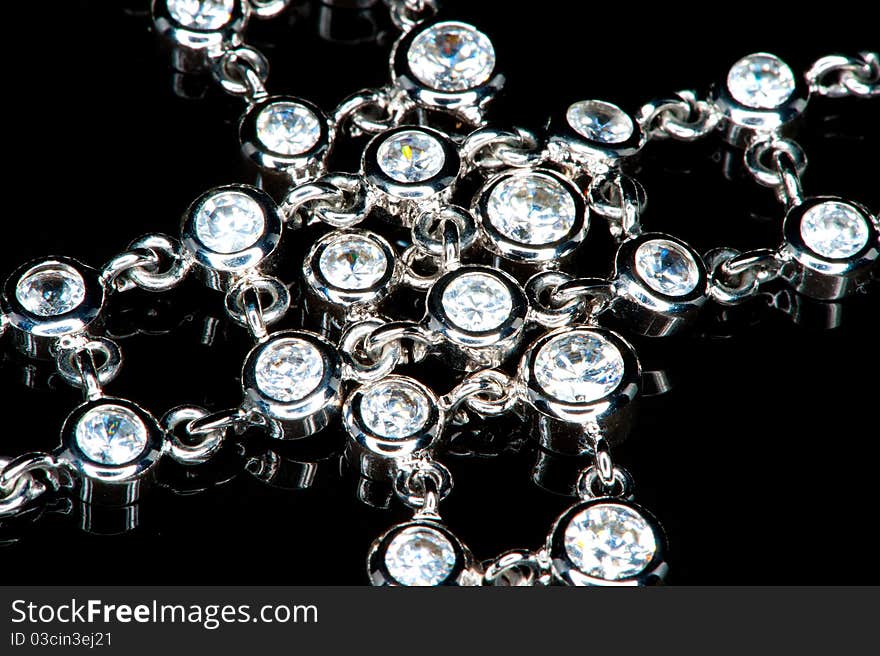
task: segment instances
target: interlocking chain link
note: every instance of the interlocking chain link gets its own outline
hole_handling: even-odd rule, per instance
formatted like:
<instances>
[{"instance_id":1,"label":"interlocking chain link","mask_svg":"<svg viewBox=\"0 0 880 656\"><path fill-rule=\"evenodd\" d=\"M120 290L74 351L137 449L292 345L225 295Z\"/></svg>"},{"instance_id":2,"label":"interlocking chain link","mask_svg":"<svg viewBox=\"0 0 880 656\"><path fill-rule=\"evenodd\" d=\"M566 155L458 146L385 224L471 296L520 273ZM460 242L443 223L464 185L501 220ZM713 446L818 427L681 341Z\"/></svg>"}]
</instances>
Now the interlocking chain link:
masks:
<instances>
[{"instance_id":1,"label":"interlocking chain link","mask_svg":"<svg viewBox=\"0 0 880 656\"><path fill-rule=\"evenodd\" d=\"M825 97L836 98L851 96L865 98L880 96L880 55L876 52L862 52L856 57L841 55L831 55L820 58L807 71L806 76L811 92Z\"/></svg>"},{"instance_id":2,"label":"interlocking chain link","mask_svg":"<svg viewBox=\"0 0 880 656\"><path fill-rule=\"evenodd\" d=\"M664 139L671 138L681 141L693 141L705 137L714 132L720 120L721 116L708 101L699 99L695 91L684 90L675 93L672 97L654 100L642 106L636 116L644 132L652 139Z\"/></svg>"}]
</instances>

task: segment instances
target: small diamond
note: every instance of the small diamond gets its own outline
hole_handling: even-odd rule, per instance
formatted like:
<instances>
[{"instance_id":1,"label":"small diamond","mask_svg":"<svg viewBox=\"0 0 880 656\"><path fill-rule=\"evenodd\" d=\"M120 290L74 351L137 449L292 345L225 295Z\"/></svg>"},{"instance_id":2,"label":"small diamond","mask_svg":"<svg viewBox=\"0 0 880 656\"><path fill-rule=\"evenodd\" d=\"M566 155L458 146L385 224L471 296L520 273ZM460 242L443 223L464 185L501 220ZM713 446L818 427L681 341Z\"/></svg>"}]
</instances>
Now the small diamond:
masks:
<instances>
[{"instance_id":1,"label":"small diamond","mask_svg":"<svg viewBox=\"0 0 880 656\"><path fill-rule=\"evenodd\" d=\"M448 578L456 563L454 547L442 533L429 527L421 526L412 526L401 531L389 543L385 557L385 564L389 573L397 583L407 586L437 586Z\"/></svg>"},{"instance_id":2,"label":"small diamond","mask_svg":"<svg viewBox=\"0 0 880 656\"><path fill-rule=\"evenodd\" d=\"M370 386L363 394L360 401L360 414L366 428L376 435L393 439L400 439L408 437L420 431L426 424L430 412L429 400L422 390L412 383L400 379L380 381Z\"/></svg>"},{"instance_id":3,"label":"small diamond","mask_svg":"<svg viewBox=\"0 0 880 656\"><path fill-rule=\"evenodd\" d=\"M147 429L142 419L129 409L115 404L104 404L95 407L84 413L75 426L74 435L78 447L90 460L105 465L122 465L135 459L145 450L148 439Z\"/></svg>"},{"instance_id":4,"label":"small diamond","mask_svg":"<svg viewBox=\"0 0 880 656\"><path fill-rule=\"evenodd\" d=\"M284 101L270 103L260 111L256 120L257 135L260 142L271 152L289 156L302 154L313 148L320 138L321 130L319 119L313 111L299 103Z\"/></svg>"},{"instance_id":5,"label":"small diamond","mask_svg":"<svg viewBox=\"0 0 880 656\"><path fill-rule=\"evenodd\" d=\"M850 257L864 248L868 242L869 230L866 218L855 208L850 205L835 201L826 201L810 208L803 215L800 228L801 235L806 245L813 251L823 257L831 259L842 259Z\"/></svg>"},{"instance_id":6,"label":"small diamond","mask_svg":"<svg viewBox=\"0 0 880 656\"><path fill-rule=\"evenodd\" d=\"M691 292L696 288L699 278L699 274L696 263L691 255L678 244L664 239L655 239L642 243L637 249L635 255L635 267L640 278L654 291L671 296L683 296Z\"/></svg>"},{"instance_id":7,"label":"small diamond","mask_svg":"<svg viewBox=\"0 0 880 656\"><path fill-rule=\"evenodd\" d=\"M215 30L226 24L231 18L234 6L235 0L167 0L168 11L173 19L185 28L201 30Z\"/></svg>"},{"instance_id":8,"label":"small diamond","mask_svg":"<svg viewBox=\"0 0 880 656\"><path fill-rule=\"evenodd\" d=\"M622 504L604 503L591 506L573 516L565 530L564 537L565 550L575 567L586 575L605 580L612 581L631 577L643 571L649 564L657 551L657 543L653 529L641 514Z\"/></svg>"},{"instance_id":9,"label":"small diamond","mask_svg":"<svg viewBox=\"0 0 880 656\"><path fill-rule=\"evenodd\" d=\"M518 243L534 245L551 244L565 237L573 227L576 215L575 203L569 191L559 182L548 175L536 172L513 175L502 180L493 188L487 202L487 217L493 227L506 237Z\"/></svg>"},{"instance_id":10,"label":"small diamond","mask_svg":"<svg viewBox=\"0 0 880 656\"><path fill-rule=\"evenodd\" d=\"M195 221L195 232L200 242L210 250L220 253L234 253L242 251L256 243L262 234L265 226L265 219L262 208L256 200L243 193L232 191L224 191L215 194L205 201L199 209Z\"/></svg>"},{"instance_id":11,"label":"small diamond","mask_svg":"<svg viewBox=\"0 0 880 656\"><path fill-rule=\"evenodd\" d=\"M478 332L490 331L499 327L511 316L513 301L508 287L494 276L485 273L471 272L456 277L446 287L442 296L442 306L450 321L456 326L467 331Z\"/></svg>"},{"instance_id":12,"label":"small diamond","mask_svg":"<svg viewBox=\"0 0 880 656\"><path fill-rule=\"evenodd\" d=\"M490 77L494 69L496 60L494 48L489 38L468 24L456 22L441 22L421 32L414 40L407 54L407 58L410 69L417 79L427 87L441 91L452 92L462 91L476 87L486 82Z\"/></svg>"},{"instance_id":13,"label":"small diamond","mask_svg":"<svg viewBox=\"0 0 880 656\"><path fill-rule=\"evenodd\" d=\"M85 283L80 273L73 268L60 263L48 263L38 265L23 275L16 285L16 298L28 312L44 317L57 316L73 310L81 304L85 296Z\"/></svg>"},{"instance_id":14,"label":"small diamond","mask_svg":"<svg viewBox=\"0 0 880 656\"><path fill-rule=\"evenodd\" d=\"M746 56L734 64L727 77L727 86L734 99L747 107L757 109L774 109L783 104L791 95L795 88L795 77L790 67L774 55L760 53Z\"/></svg>"},{"instance_id":15,"label":"small diamond","mask_svg":"<svg viewBox=\"0 0 880 656\"><path fill-rule=\"evenodd\" d=\"M606 396L620 384L624 369L623 358L617 347L600 335L587 332L573 332L554 337L540 348L534 360L534 373L537 383L551 396L565 402L583 403L595 401Z\"/></svg>"},{"instance_id":16,"label":"small diamond","mask_svg":"<svg viewBox=\"0 0 880 656\"><path fill-rule=\"evenodd\" d=\"M380 169L395 181L403 183L416 183L428 180L439 173L445 162L445 153L442 145L434 136L418 130L406 130L397 133L386 139L378 148L377 157Z\"/></svg>"},{"instance_id":17,"label":"small diamond","mask_svg":"<svg viewBox=\"0 0 880 656\"><path fill-rule=\"evenodd\" d=\"M358 235L349 234L337 239L325 247L319 259L318 267L329 284L337 288L347 290L362 290L371 288L382 279L388 267L388 263L385 253L381 247L369 238Z\"/></svg>"},{"instance_id":18,"label":"small diamond","mask_svg":"<svg viewBox=\"0 0 880 656\"><path fill-rule=\"evenodd\" d=\"M297 338L280 338L269 343L262 349L255 363L255 379L260 392L272 398L285 403L303 399L317 388L324 376L324 362L320 350L308 341Z\"/></svg>"},{"instance_id":19,"label":"small diamond","mask_svg":"<svg viewBox=\"0 0 880 656\"><path fill-rule=\"evenodd\" d=\"M629 115L615 105L606 102L593 100L585 100L573 104L567 109L566 118L570 126L579 134L589 140L607 144L616 144L624 142L634 134L634 124Z\"/></svg>"}]
</instances>

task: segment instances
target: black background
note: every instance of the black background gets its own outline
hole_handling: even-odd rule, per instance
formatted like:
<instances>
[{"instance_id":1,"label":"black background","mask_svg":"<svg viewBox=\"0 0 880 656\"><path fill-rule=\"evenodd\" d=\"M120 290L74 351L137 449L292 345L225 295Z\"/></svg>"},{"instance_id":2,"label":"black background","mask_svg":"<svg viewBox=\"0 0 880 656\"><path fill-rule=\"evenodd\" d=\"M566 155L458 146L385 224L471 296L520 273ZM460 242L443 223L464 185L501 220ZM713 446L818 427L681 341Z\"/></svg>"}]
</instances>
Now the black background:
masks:
<instances>
[{"instance_id":1,"label":"black background","mask_svg":"<svg viewBox=\"0 0 880 656\"><path fill-rule=\"evenodd\" d=\"M834 306L797 299L801 322L761 301L730 312L708 308L700 325L680 337L659 341L634 340L646 369L665 369L674 386L670 393L645 399L637 428L614 457L636 476L638 500L659 517L671 541L671 584L880 583L870 541L876 517L878 298L876 290ZM46 9L26 2L5 8L3 231L0 256L4 273L42 254L69 254L99 267L140 233L160 231L177 235L180 214L197 194L219 184L256 180L238 153L236 123L243 106L203 80L183 80L191 99L175 94L167 54L158 49L146 10L136 3L79 1ZM195 496L154 489L138 507L138 528L123 535L93 535L81 529L86 513L75 505L2 530L3 583L365 584L364 562L371 540L407 513L397 504L390 511L370 508L355 499L355 483L338 468L338 429L302 443L278 446L247 439L247 458L257 461L271 448L289 462L317 462L313 485L300 491L268 486L242 470L243 461L233 453L199 477L232 478ZM633 111L647 100L685 87L705 91L740 55L759 50L774 51L800 72L822 54L878 48L875 17L855 6L856 21L815 17L799 5L777 10L772 4L719 6L697 21L675 3L655 3L643 13L630 3L576 3L545 0L539 3L444 2L444 15L472 21L492 36L508 88L492 111L493 123L538 127L548 115L583 97L605 98ZM107 391L139 402L158 415L181 402L217 409L237 403L239 367L249 343L243 330L220 319L210 346L203 339L206 317L221 317L222 298L191 281L171 294L156 297L133 291L112 301L110 327L125 351L126 365ZM646 148L637 174L648 190L647 228L677 234L702 251L717 245L751 248L778 244L782 214L771 193L723 166L739 157L713 138L697 144L661 143ZM443 507L449 525L482 560L515 546L537 547L569 500L541 489L529 480L536 453L503 426L454 449L483 457L448 456L457 487ZM331 19L334 34L351 37L363 24L309 2L270 22L254 21L247 39L271 58L270 91L301 95L329 110L352 90L385 84L389 43L347 45L320 38L318 25ZM835 193L880 209L878 165L880 101L813 99L798 138L811 160L804 181L807 194ZM63 419L80 396L52 375L47 363L26 362L14 353L7 335L0 374L4 404L0 454L54 448ZM607 272L612 247L597 220L579 263L585 272ZM93 525L112 529L114 514L93 509ZM342 153L337 167L353 171L355 164ZM440 374L430 379L442 393L449 382ZM824 329L827 316L837 316L838 328ZM795 298L779 287L780 306ZM180 471L165 471L167 477L181 483ZM379 28L389 29L379 6Z\"/></svg>"}]
</instances>

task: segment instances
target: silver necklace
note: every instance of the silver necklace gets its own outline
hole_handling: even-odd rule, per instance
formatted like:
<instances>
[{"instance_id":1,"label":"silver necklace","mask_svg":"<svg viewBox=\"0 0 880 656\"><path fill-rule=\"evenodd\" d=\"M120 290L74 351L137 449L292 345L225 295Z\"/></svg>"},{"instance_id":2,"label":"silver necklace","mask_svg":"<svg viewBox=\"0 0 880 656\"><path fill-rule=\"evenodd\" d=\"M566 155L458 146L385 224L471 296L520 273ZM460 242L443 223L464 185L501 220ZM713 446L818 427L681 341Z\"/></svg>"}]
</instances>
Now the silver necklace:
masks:
<instances>
[{"instance_id":1,"label":"silver necklace","mask_svg":"<svg viewBox=\"0 0 880 656\"><path fill-rule=\"evenodd\" d=\"M504 85L490 38L470 24L435 18L436 6L427 0L388 0L391 17L401 33L390 55L391 80L385 87L356 92L329 113L304 98L267 93L268 61L242 38L249 20L280 14L289 0L154 0L153 22L181 70L208 67L223 89L247 103L239 127L242 154L286 188L280 203L260 187L239 184L210 189L185 211L180 235L145 234L98 270L62 255L26 263L11 274L3 289L0 327L28 357L53 359L62 378L83 391L84 401L65 420L59 449L0 460L0 519L27 514L54 492L76 494L85 502L126 506L148 489L163 458L194 468L210 462L224 444L250 429L280 440L296 440L341 424L347 436L344 460L363 480L388 483L414 514L375 540L368 555L368 576L375 585L644 585L662 582L667 571L663 530L649 511L635 503L633 477L610 456L629 429L643 383L639 359L625 334L664 338L690 325L706 303L734 305L753 297L770 281L781 280L799 295L833 301L858 292L874 274L880 246L878 218L858 202L830 196L805 196L800 182L807 156L789 133L812 97L880 96L880 57L875 53L822 57L802 76L772 54L756 53L739 59L705 98L687 90L647 103L634 115L607 101L580 100L551 117L543 134L491 126L490 105ZM255 343L243 362L241 404L220 411L180 405L157 419L138 404L104 393L123 363L120 348L102 332L102 319L115 296L137 288L158 294L173 289L190 275L222 295L226 314L250 333ZM545 544L536 549L514 549L481 563L446 525L438 509L454 482L441 460L450 430L500 416L518 417L546 452L592 458L574 486L578 499L551 527ZM777 246L744 252L718 247L702 255L676 236L642 230L647 193L626 166L657 139L698 140L715 134L739 149L751 178L774 191L781 204L782 238ZM579 278L565 272L590 232L608 228L618 247L607 278ZM302 227L327 225L303 260L299 280L285 282L274 276L285 247ZM440 392L396 371L416 362L457 372L457 384ZM336 143L367 136L359 172L337 172L327 166ZM302 286L309 313L300 329L271 330L291 309L291 282ZM422 295L423 317L402 317L394 301L404 290ZM385 221L380 232L360 227L368 216ZM465 181L476 182L477 191L464 197Z\"/></svg>"}]
</instances>

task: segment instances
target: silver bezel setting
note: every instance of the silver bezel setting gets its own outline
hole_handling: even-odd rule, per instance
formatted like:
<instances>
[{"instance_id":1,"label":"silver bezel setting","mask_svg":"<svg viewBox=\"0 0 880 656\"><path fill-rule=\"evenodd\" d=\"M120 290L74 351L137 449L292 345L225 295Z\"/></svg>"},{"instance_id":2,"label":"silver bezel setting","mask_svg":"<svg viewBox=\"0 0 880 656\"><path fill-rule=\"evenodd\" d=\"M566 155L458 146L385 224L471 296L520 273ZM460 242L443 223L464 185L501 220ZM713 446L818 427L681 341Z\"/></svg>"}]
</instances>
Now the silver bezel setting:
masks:
<instances>
[{"instance_id":1,"label":"silver bezel setting","mask_svg":"<svg viewBox=\"0 0 880 656\"><path fill-rule=\"evenodd\" d=\"M609 106L614 109L629 117L633 128L632 134L625 140L615 143L608 143L588 138L576 130L568 121L567 112L576 102L568 106L555 121L556 126L551 141L557 144L562 144L570 156L577 162L613 162L619 159L632 156L638 153L647 141L647 137L636 118L631 113L627 112L614 103L595 99L588 99L580 102L591 102Z\"/></svg>"},{"instance_id":2,"label":"silver bezel setting","mask_svg":"<svg viewBox=\"0 0 880 656\"><path fill-rule=\"evenodd\" d=\"M303 437L313 434L325 428L336 415L341 404L340 392L341 382L341 361L335 348L324 338L314 333L300 330L286 330L274 333L265 341L256 345L246 356L242 372L242 384L245 406L254 408L259 412L281 423L284 439ZM282 401L270 396L261 390L257 382L256 366L259 357L267 349L282 339L295 339L307 342L316 348L321 355L323 365L322 378L315 388L302 398L291 401Z\"/></svg>"},{"instance_id":3,"label":"silver bezel setting","mask_svg":"<svg viewBox=\"0 0 880 656\"><path fill-rule=\"evenodd\" d=\"M589 212L582 193L574 183L552 170L540 168L506 171L491 178L480 188L472 204L472 211L478 218L485 237L484 241L488 249L504 258L515 262L540 264L555 262L573 253L584 239L589 228ZM565 236L553 242L542 244L529 244L516 241L501 233L492 223L488 213L488 202L493 190L502 182L513 177L527 177L536 175L551 178L569 192L575 206L574 221L570 230Z\"/></svg>"},{"instance_id":4,"label":"silver bezel setting","mask_svg":"<svg viewBox=\"0 0 880 656\"><path fill-rule=\"evenodd\" d=\"M230 18L226 23L216 29L210 30L200 30L180 24L171 14L167 6L167 0L152 0L152 16L157 33L162 37L176 44L195 51L206 51L210 57L218 56L226 45L238 45L241 41L240 35L246 27L250 14L250 4L244 0L235 0Z\"/></svg>"},{"instance_id":5,"label":"silver bezel setting","mask_svg":"<svg viewBox=\"0 0 880 656\"><path fill-rule=\"evenodd\" d=\"M660 584L668 573L668 566L665 561L666 539L658 521L647 511L640 506L629 501L613 497L599 497L576 504L565 511L555 522L548 537L547 551L551 561L551 567L554 577L564 585L575 586L646 586ZM573 517L586 509L603 504L611 504L624 506L641 515L652 529L656 544L656 550L651 560L642 571L632 576L616 580L608 580L590 576L579 570L570 558L565 547L565 531Z\"/></svg>"}]
</instances>

